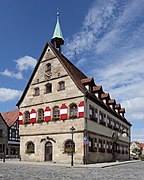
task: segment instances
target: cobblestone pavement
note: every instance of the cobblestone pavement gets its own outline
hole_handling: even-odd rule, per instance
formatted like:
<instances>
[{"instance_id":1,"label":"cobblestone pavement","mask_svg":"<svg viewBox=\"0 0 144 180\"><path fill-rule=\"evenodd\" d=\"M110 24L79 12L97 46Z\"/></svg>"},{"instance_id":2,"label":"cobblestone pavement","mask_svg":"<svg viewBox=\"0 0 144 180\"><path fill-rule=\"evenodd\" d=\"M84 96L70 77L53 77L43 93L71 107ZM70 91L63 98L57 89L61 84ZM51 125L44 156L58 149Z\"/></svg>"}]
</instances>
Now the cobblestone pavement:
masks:
<instances>
[{"instance_id":1,"label":"cobblestone pavement","mask_svg":"<svg viewBox=\"0 0 144 180\"><path fill-rule=\"evenodd\" d=\"M144 162L138 162L127 164L120 165L116 166L107 167L107 168L88 167L82 166L84 167L70 167L54 165L37 163L37 164L32 163L28 163L14 162L13 163L9 162L4 163L0 162L0 180L144 180Z\"/></svg>"}]
</instances>

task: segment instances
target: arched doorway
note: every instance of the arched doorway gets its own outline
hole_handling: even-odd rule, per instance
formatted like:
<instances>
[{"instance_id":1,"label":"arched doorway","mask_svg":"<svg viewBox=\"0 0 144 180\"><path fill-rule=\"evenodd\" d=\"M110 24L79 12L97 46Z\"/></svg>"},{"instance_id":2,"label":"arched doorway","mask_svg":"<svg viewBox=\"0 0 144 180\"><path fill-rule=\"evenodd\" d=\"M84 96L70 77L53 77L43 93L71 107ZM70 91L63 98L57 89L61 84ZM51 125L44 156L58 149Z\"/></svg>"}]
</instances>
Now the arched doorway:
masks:
<instances>
[{"instance_id":1,"label":"arched doorway","mask_svg":"<svg viewBox=\"0 0 144 180\"><path fill-rule=\"evenodd\" d=\"M45 161L52 161L52 144L49 140L45 145Z\"/></svg>"}]
</instances>

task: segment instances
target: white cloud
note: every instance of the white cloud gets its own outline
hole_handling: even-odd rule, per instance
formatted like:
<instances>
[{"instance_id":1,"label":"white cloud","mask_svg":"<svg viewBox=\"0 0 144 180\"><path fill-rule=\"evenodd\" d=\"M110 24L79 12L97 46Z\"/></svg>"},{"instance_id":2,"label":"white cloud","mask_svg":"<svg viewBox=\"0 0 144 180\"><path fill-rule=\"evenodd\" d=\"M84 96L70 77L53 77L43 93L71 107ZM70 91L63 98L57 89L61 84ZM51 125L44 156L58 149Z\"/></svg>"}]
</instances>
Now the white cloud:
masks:
<instances>
[{"instance_id":1,"label":"white cloud","mask_svg":"<svg viewBox=\"0 0 144 180\"><path fill-rule=\"evenodd\" d=\"M2 72L0 72L0 74L1 74L8 77L13 78L19 79L23 79L23 76L21 72L15 73L14 72L7 69L6 69Z\"/></svg>"},{"instance_id":2,"label":"white cloud","mask_svg":"<svg viewBox=\"0 0 144 180\"><path fill-rule=\"evenodd\" d=\"M0 87L0 102L6 102L12 100L14 100L20 97L22 93L22 91L20 91L13 89L6 88L2 87L1 89Z\"/></svg>"},{"instance_id":3,"label":"white cloud","mask_svg":"<svg viewBox=\"0 0 144 180\"><path fill-rule=\"evenodd\" d=\"M118 103L122 103L121 104L126 110L126 116L128 120L133 122L135 126L139 124L139 120L144 120L144 115L143 117L144 111L144 90L143 92L144 86L144 80L143 82L144 74L143 68L144 66L144 54L142 50L140 49L129 54L117 58L117 62L115 62L106 66L101 69L97 69L97 68L93 69L92 73L95 78L98 85L102 85L104 87L105 91L110 93L111 98L115 98Z\"/></svg>"},{"instance_id":4,"label":"white cloud","mask_svg":"<svg viewBox=\"0 0 144 180\"><path fill-rule=\"evenodd\" d=\"M23 56L25 57L20 58L14 61L16 61L16 66L19 71L22 71L30 69L31 69L32 71L35 66L37 62L37 60L32 57L28 56Z\"/></svg>"},{"instance_id":5,"label":"white cloud","mask_svg":"<svg viewBox=\"0 0 144 180\"><path fill-rule=\"evenodd\" d=\"M16 67L18 71L16 74L15 72L8 69L6 69L2 72L0 72L1 75L6 76L11 78L20 79L18 80L23 79L23 71L30 70L28 69L33 70L37 62L36 59L32 58L34 57L27 56L23 56L25 57L20 58L16 60L15 59L16 65Z\"/></svg>"},{"instance_id":6,"label":"white cloud","mask_svg":"<svg viewBox=\"0 0 144 180\"><path fill-rule=\"evenodd\" d=\"M144 120L144 113L135 113L131 114L132 118L136 120ZM142 121L141 123L143 123Z\"/></svg>"},{"instance_id":7,"label":"white cloud","mask_svg":"<svg viewBox=\"0 0 144 180\"><path fill-rule=\"evenodd\" d=\"M82 58L80 59L79 60L76 64L76 66L80 66L78 67L83 66L86 64L87 60L88 59Z\"/></svg>"},{"instance_id":8,"label":"white cloud","mask_svg":"<svg viewBox=\"0 0 144 180\"><path fill-rule=\"evenodd\" d=\"M131 98L133 99L123 101L123 103L122 103L124 107L126 107L128 111L135 112L144 112L144 97L140 97L136 98ZM143 120L144 118L144 113L142 113L143 115Z\"/></svg>"}]
</instances>

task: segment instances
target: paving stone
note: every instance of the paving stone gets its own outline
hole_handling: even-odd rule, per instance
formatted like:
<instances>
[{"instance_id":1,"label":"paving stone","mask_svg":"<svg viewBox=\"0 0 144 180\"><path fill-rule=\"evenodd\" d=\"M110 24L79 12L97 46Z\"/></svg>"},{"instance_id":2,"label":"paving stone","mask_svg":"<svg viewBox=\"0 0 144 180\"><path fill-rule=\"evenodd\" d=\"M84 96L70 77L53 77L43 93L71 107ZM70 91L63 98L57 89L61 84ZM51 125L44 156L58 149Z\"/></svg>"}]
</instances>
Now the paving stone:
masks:
<instances>
[{"instance_id":1,"label":"paving stone","mask_svg":"<svg viewBox=\"0 0 144 180\"><path fill-rule=\"evenodd\" d=\"M85 166L81 167L75 166L77 167L69 167L60 165L55 165L39 163L24 163L17 161L13 162L5 162L7 163L0 162L0 180L144 180L144 162L137 162L133 163L123 164L116 166L112 166L104 168L93 167L89 167Z\"/></svg>"}]
</instances>

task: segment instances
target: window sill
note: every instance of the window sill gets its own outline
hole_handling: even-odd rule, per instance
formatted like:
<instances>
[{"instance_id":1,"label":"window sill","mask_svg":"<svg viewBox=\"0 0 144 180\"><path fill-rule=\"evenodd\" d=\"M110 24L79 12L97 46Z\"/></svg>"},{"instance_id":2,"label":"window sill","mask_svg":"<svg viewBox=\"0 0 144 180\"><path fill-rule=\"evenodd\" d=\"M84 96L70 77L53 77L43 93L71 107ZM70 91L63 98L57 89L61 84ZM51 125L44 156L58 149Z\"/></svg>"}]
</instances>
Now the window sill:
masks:
<instances>
[{"instance_id":1,"label":"window sill","mask_svg":"<svg viewBox=\"0 0 144 180\"><path fill-rule=\"evenodd\" d=\"M33 97L38 96L41 94L35 95L34 93Z\"/></svg>"},{"instance_id":2,"label":"window sill","mask_svg":"<svg viewBox=\"0 0 144 180\"><path fill-rule=\"evenodd\" d=\"M64 88L62 89L57 89L57 91L61 91L66 89Z\"/></svg>"}]
</instances>

